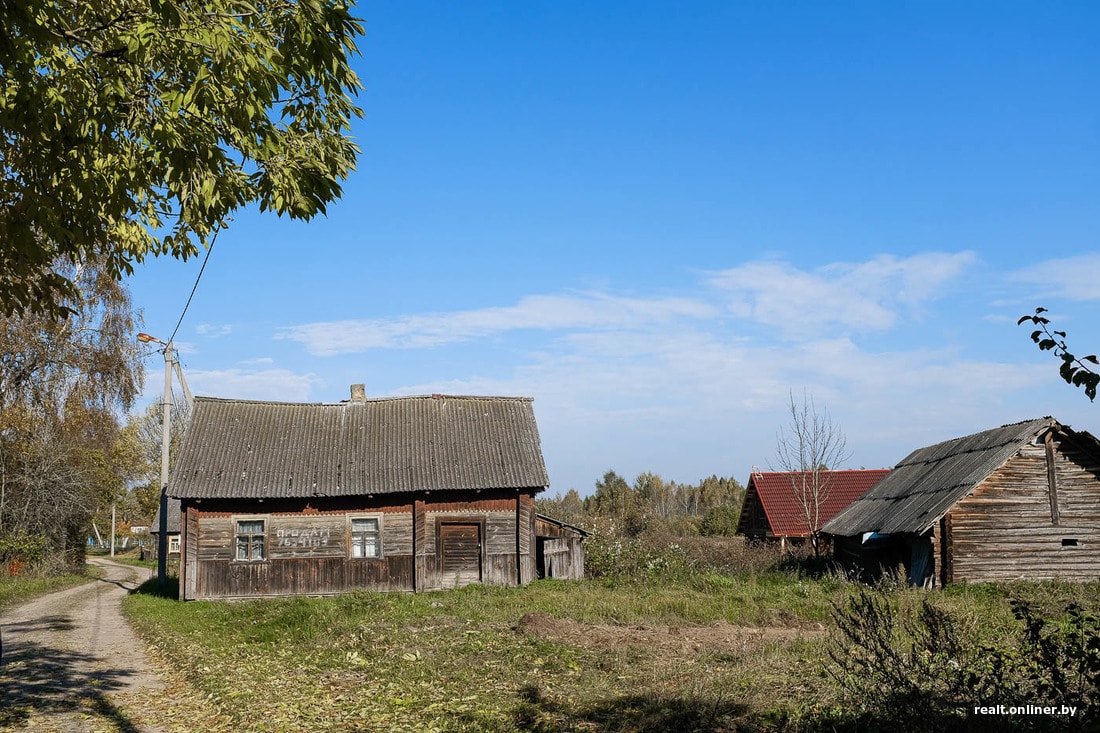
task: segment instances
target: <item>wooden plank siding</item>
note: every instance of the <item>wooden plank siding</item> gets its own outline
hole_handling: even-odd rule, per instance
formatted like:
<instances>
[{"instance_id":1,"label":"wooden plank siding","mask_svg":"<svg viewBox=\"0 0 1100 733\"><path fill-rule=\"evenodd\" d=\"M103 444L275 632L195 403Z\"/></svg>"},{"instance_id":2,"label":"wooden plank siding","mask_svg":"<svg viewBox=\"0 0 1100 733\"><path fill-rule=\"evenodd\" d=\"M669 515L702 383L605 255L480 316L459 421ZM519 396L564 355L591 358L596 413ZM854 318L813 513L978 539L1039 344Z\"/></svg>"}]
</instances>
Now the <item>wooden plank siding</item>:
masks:
<instances>
[{"instance_id":1,"label":"wooden plank siding","mask_svg":"<svg viewBox=\"0 0 1100 733\"><path fill-rule=\"evenodd\" d=\"M579 537L541 538L537 538L543 547L541 552L544 577L548 578L569 579L583 579L584 557L583 539Z\"/></svg>"},{"instance_id":2,"label":"wooden plank siding","mask_svg":"<svg viewBox=\"0 0 1100 733\"><path fill-rule=\"evenodd\" d=\"M751 539L773 538L774 536L760 497L754 486L747 489L739 521L738 533L746 536Z\"/></svg>"},{"instance_id":3,"label":"wooden plank siding","mask_svg":"<svg viewBox=\"0 0 1100 733\"><path fill-rule=\"evenodd\" d=\"M446 494L447 501L436 501L430 491L414 496L349 497L267 501L218 499L195 502L184 500L188 546L180 595L187 600L196 599L335 594L362 588L387 591L435 590L477 582L514 586L535 576L534 492L530 490L493 490ZM351 519L364 517L377 518L380 537L380 558L352 557ZM264 520L264 553L261 560L236 559L237 521ZM440 541L443 532L459 541L458 555L454 555L455 544Z\"/></svg>"},{"instance_id":4,"label":"wooden plank siding","mask_svg":"<svg viewBox=\"0 0 1100 733\"><path fill-rule=\"evenodd\" d=\"M1100 485L1097 480L1097 467L1092 465L1089 457L1068 441L1056 442L1055 450L1049 452L1044 445L1028 445L1001 467L994 471L968 496L957 503L946 517L948 528L945 582L1059 578L1088 581L1100 579ZM1052 480L1057 486L1051 492Z\"/></svg>"},{"instance_id":5,"label":"wooden plank siding","mask_svg":"<svg viewBox=\"0 0 1100 733\"><path fill-rule=\"evenodd\" d=\"M534 557L533 578L584 579L584 543L587 533L581 529L535 513L533 516L536 547Z\"/></svg>"}]
</instances>

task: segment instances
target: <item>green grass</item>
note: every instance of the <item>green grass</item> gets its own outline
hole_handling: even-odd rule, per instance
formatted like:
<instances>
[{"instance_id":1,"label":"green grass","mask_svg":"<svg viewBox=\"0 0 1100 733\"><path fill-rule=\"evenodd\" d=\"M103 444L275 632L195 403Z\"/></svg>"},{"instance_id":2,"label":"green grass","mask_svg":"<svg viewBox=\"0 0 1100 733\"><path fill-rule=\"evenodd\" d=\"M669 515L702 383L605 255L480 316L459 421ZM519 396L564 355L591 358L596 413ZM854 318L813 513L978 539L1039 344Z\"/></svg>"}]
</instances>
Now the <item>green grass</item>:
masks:
<instances>
[{"instance_id":1,"label":"green grass","mask_svg":"<svg viewBox=\"0 0 1100 733\"><path fill-rule=\"evenodd\" d=\"M82 584L98 577L98 569L89 565L83 575L71 574L41 577L0 575L0 609L11 607L45 594Z\"/></svg>"},{"instance_id":2,"label":"green grass","mask_svg":"<svg viewBox=\"0 0 1100 733\"><path fill-rule=\"evenodd\" d=\"M285 730L291 727L321 730L510 731L738 730L747 725L798 728L818 711L843 704L842 691L825 671L830 634L813 631L830 625L832 604L844 599L852 587L836 580L754 575L661 584L541 581L524 588L471 587L457 591L421 594L360 593L332 598L299 598L231 603L205 602L182 603L142 592L127 599L125 608L138 629L185 678L218 718L207 729ZM1012 625L1005 587L963 586L937 596L980 635L996 636ZM749 640L742 646L665 646L663 638L721 625L804 630ZM518 632L517 626L526 614L540 612L572 625L569 638ZM1098 599L1096 587L1051 585L1022 588L1038 597ZM925 593L900 589L895 596L903 608L916 608ZM599 643L600 634L618 634L629 641Z\"/></svg>"},{"instance_id":3,"label":"green grass","mask_svg":"<svg viewBox=\"0 0 1100 733\"><path fill-rule=\"evenodd\" d=\"M674 544L664 551L653 544L614 541L592 546L597 577L580 582L540 581L523 588L469 587L457 591L417 594L364 592L331 598L296 598L242 602L180 602L145 591L126 598L125 609L137 629L183 680L174 696L152 696L148 702L168 729L371 731L707 731L762 730L812 731L839 729L854 722L842 712L856 701L833 675L829 652L839 648L832 615L858 587L835 577L811 577L798 565L759 548L714 543ZM1058 613L1070 602L1100 610L1100 585L1044 584L962 585L933 593L900 587L890 592L901 614L915 614L927 596L946 609L968 639L978 644L1001 644L1018 629L1008 599L1021 598Z\"/></svg>"},{"instance_id":4,"label":"green grass","mask_svg":"<svg viewBox=\"0 0 1100 733\"><path fill-rule=\"evenodd\" d=\"M540 612L581 624L624 626L678 626L743 621L743 605L737 596L715 597L693 589L609 588L595 582L573 583L549 581L518 589L472 587L458 591L415 595L366 593L323 599L302 598L238 603L180 603L139 593L126 601L129 614L145 635L183 670L188 680L223 713L231 726L247 726L257 730L281 730L291 725L329 730L514 730L522 721L551 730L582 730L608 716L617 704L633 709L633 718L653 716L663 727L700 700L743 693L750 680L742 657L705 651L674 659L659 649L572 644L518 633L515 627L525 614ZM770 659L803 652L795 645L775 645L763 650ZM631 701L641 691L658 707L647 712Z\"/></svg>"}]
</instances>

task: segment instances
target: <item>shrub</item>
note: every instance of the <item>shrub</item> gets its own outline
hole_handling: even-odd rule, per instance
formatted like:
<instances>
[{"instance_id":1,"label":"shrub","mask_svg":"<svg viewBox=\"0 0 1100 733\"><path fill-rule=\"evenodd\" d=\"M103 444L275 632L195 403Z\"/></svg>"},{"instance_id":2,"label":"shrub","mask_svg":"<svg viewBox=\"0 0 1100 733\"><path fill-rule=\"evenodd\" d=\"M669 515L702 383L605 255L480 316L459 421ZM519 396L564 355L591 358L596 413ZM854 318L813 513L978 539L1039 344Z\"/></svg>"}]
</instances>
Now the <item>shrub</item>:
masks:
<instances>
[{"instance_id":1,"label":"shrub","mask_svg":"<svg viewBox=\"0 0 1100 733\"><path fill-rule=\"evenodd\" d=\"M964 632L960 623L926 596L914 611L899 611L896 594L861 587L844 602L833 606L839 635L829 652L832 673L850 693L858 715L868 727L896 727L910 731L999 730L1092 730L1100 720L1100 624L1096 616L1070 604L1061 621L1042 617L1026 601L1011 601L1017 625L1008 638L981 641L973 628ZM1074 716L1013 715L978 716L975 706L1071 706L1077 710Z\"/></svg>"},{"instance_id":2,"label":"shrub","mask_svg":"<svg viewBox=\"0 0 1100 733\"><path fill-rule=\"evenodd\" d=\"M682 547L676 542L655 544L636 538L625 538L599 534L590 536L585 545L585 573L590 577L614 580L645 580L688 576L694 568Z\"/></svg>"},{"instance_id":3,"label":"shrub","mask_svg":"<svg viewBox=\"0 0 1100 733\"><path fill-rule=\"evenodd\" d=\"M11 534L0 536L0 565L8 574L13 576L40 571L50 556L50 546L48 538L43 534L28 533L22 530Z\"/></svg>"},{"instance_id":4,"label":"shrub","mask_svg":"<svg viewBox=\"0 0 1100 733\"><path fill-rule=\"evenodd\" d=\"M699 534L706 536L734 536L738 530L740 515L740 507L733 504L722 504L710 508L705 514L699 527Z\"/></svg>"}]
</instances>

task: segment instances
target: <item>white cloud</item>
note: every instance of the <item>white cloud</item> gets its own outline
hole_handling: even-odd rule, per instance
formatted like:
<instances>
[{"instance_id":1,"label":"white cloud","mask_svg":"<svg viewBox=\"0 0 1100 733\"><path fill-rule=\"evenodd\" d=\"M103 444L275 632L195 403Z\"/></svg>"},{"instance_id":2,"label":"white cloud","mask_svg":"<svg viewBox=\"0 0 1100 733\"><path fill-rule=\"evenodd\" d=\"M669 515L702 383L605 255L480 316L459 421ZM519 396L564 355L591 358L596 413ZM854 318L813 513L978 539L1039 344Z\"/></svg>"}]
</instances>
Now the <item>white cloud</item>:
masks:
<instances>
[{"instance_id":1,"label":"white cloud","mask_svg":"<svg viewBox=\"0 0 1100 733\"><path fill-rule=\"evenodd\" d=\"M1100 253L1094 253L1074 257L1048 260L1011 274L1012 281L1032 284L1041 290L1033 297L1055 297L1076 300L1100 300Z\"/></svg>"},{"instance_id":2,"label":"white cloud","mask_svg":"<svg viewBox=\"0 0 1100 733\"><path fill-rule=\"evenodd\" d=\"M800 270L784 262L760 261L714 273L708 282L728 295L730 312L778 329L788 338L803 338L820 333L823 328L837 327L856 332L884 331L897 323L901 306L913 307L938 297L944 286L977 260L972 252L952 254L929 253L902 259L884 254L864 263L836 263L815 271Z\"/></svg>"},{"instance_id":3,"label":"white cloud","mask_svg":"<svg viewBox=\"0 0 1100 733\"><path fill-rule=\"evenodd\" d=\"M233 331L233 326L230 324L224 324L218 325L206 323L200 323L195 327L195 331L198 335L213 338L217 338L231 334Z\"/></svg>"},{"instance_id":4,"label":"white cloud","mask_svg":"<svg viewBox=\"0 0 1100 733\"><path fill-rule=\"evenodd\" d=\"M982 339L1002 336L976 328L963 339L943 338L940 315L958 305L943 295L977 260L967 252L898 258L887 256L804 271L782 262L757 262L716 273L692 297L630 298L590 293L525 298L512 306L388 319L310 324L285 330L280 337L302 343L314 354L356 353L367 348L394 349L436 346L440 350L427 361L414 354L375 354L379 362L446 364L417 371L423 378L390 377L388 394L496 394L533 396L554 490L588 489L610 467L629 477L650 469L677 481L693 481L711 473L745 477L752 465L768 465L790 392L812 394L844 428L853 451L851 467L888 467L919 446L1013 421L1055 413L1071 422L1090 405L1070 388L1058 392L1057 378L1043 365L997 361ZM507 339L508 349L491 348L492 358L478 359L477 351L451 345L531 328L542 332ZM731 314L721 306L730 301L740 309ZM927 326L911 323L915 312ZM926 339L927 329L941 338Z\"/></svg>"},{"instance_id":5,"label":"white cloud","mask_svg":"<svg viewBox=\"0 0 1100 733\"><path fill-rule=\"evenodd\" d=\"M286 327L276 337L301 342L313 355L328 356L344 353L358 353L371 349L398 348L423 348L482 338L505 332L525 329L546 331L572 329L595 330L638 328L652 324L712 317L718 311L710 305L688 298L665 298L651 299L629 298L596 293L557 296L537 295L525 297L515 305L445 313L413 315L393 319L349 320L317 323Z\"/></svg>"},{"instance_id":6,"label":"white cloud","mask_svg":"<svg viewBox=\"0 0 1100 733\"><path fill-rule=\"evenodd\" d=\"M287 401L295 402L308 401L313 387L323 385L323 381L313 373L299 374L286 369L245 370L240 369L188 371L188 382L193 394L227 398Z\"/></svg>"},{"instance_id":7,"label":"white cloud","mask_svg":"<svg viewBox=\"0 0 1100 733\"><path fill-rule=\"evenodd\" d=\"M922 445L1050 412L1051 406L1019 399L1020 394L1050 381L1050 374L1040 368L972 359L947 349L874 353L843 337L797 343L745 343L701 331L671 329L658 340L634 333L581 334L559 343L563 350L539 355L498 378L479 375L406 385L398 393L500 394L533 396L554 492L574 487L585 493L605 470L613 468L630 479L641 471L654 471L676 481L695 481L712 472L744 479L753 465L766 466L774 454L776 432L784 422L790 392L806 391L828 408L847 435L852 452L850 467L887 467Z\"/></svg>"},{"instance_id":8,"label":"white cloud","mask_svg":"<svg viewBox=\"0 0 1100 733\"><path fill-rule=\"evenodd\" d=\"M960 274L976 260L971 252L952 254L924 254L902 259L884 255L863 263L839 263L814 271L803 271L783 262L761 261L711 274L708 280L735 316L780 330L788 338L818 337L825 328L880 332L897 324L901 307L915 308L939 295L946 283ZM642 298L592 292L563 295L531 295L512 305L451 312L408 315L389 319L344 320L304 324L280 329L276 338L301 342L312 355L323 356L363 352L373 349L404 349L437 347L446 344L476 340L518 330L564 331L570 334L619 331L679 330L686 324L715 321L722 313L713 291L702 296Z\"/></svg>"}]
</instances>

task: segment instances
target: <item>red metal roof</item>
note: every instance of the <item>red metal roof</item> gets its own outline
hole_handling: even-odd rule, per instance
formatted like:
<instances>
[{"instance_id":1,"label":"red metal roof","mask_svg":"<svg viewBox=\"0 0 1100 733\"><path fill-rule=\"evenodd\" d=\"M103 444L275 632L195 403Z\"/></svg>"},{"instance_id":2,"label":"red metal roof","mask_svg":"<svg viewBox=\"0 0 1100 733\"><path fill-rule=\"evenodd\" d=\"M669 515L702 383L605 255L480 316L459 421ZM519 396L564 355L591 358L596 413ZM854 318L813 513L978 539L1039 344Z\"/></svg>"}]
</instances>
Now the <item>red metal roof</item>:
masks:
<instances>
[{"instance_id":1,"label":"red metal roof","mask_svg":"<svg viewBox=\"0 0 1100 733\"><path fill-rule=\"evenodd\" d=\"M794 487L800 483L802 474L798 472L753 472L750 477L746 493L746 500L755 492L759 497L771 528L771 534L776 537L805 537L810 535L806 512L798 498ZM863 470L839 470L824 472L828 482L824 491L819 509L819 528L857 499L889 473L889 469L867 469Z\"/></svg>"}]
</instances>

